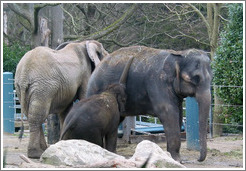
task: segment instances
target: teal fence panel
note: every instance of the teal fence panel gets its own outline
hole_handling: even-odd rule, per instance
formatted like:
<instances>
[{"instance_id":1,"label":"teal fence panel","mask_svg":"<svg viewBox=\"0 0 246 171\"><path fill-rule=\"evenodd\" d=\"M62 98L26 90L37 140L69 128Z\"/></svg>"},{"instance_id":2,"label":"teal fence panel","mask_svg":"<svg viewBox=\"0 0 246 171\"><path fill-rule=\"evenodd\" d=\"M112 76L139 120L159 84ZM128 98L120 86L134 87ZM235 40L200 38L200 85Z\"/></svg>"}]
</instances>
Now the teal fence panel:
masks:
<instances>
[{"instance_id":1,"label":"teal fence panel","mask_svg":"<svg viewBox=\"0 0 246 171\"><path fill-rule=\"evenodd\" d=\"M4 72L3 75L3 131L6 132L10 133L14 133L15 129L15 124L14 113L15 111L14 106L14 102L13 85L13 73L9 72Z\"/></svg>"},{"instance_id":2,"label":"teal fence panel","mask_svg":"<svg viewBox=\"0 0 246 171\"><path fill-rule=\"evenodd\" d=\"M186 100L186 133L187 149L195 150L199 150L200 149L199 138L199 109L198 104L195 98L191 97L187 97Z\"/></svg>"}]
</instances>

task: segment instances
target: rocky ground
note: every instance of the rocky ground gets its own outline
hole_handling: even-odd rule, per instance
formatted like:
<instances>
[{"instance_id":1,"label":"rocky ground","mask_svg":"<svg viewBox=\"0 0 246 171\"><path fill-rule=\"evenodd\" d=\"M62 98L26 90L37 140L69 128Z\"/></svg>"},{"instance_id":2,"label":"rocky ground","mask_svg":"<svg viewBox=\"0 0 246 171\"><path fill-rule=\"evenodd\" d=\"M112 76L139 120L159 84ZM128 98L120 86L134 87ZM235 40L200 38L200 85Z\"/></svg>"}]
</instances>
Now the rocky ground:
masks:
<instances>
[{"instance_id":1,"label":"rocky ground","mask_svg":"<svg viewBox=\"0 0 246 171\"><path fill-rule=\"evenodd\" d=\"M183 141L181 147L181 156L183 161L183 165L189 168L243 168L243 155L244 153L243 148L244 144L242 135L227 136L219 137L211 139L208 139L208 154L206 160L203 162L199 162L196 160L199 156L199 151L187 150L186 145L186 141ZM28 140L28 132L25 132L24 137L19 145L18 135L14 134L8 134L4 133L2 138L3 144L4 153L6 154L5 163L6 161L5 167L10 168L18 168L21 164L26 162L19 156L23 155L28 156L26 155ZM125 156L126 158L130 158L134 154L137 144L127 144L119 141L117 148L117 154ZM157 143L162 149L166 150L166 142L160 142L162 143ZM33 162L40 163L39 160L32 159Z\"/></svg>"}]
</instances>

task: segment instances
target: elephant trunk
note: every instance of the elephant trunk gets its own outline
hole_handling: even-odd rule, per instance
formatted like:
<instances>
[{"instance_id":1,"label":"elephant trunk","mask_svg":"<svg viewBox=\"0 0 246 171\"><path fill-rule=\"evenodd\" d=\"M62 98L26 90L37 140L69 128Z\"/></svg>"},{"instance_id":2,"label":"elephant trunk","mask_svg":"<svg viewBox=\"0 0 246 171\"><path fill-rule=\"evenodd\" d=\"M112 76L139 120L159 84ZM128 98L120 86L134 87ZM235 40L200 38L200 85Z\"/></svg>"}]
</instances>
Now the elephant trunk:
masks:
<instances>
[{"instance_id":1,"label":"elephant trunk","mask_svg":"<svg viewBox=\"0 0 246 171\"><path fill-rule=\"evenodd\" d=\"M198 92L197 91L196 98L198 102L199 108L199 133L200 151L200 158L197 160L200 161L200 162L205 160L207 153L207 128L209 112L210 112L211 98L210 90L208 88L206 91Z\"/></svg>"},{"instance_id":2,"label":"elephant trunk","mask_svg":"<svg viewBox=\"0 0 246 171\"><path fill-rule=\"evenodd\" d=\"M122 84L126 84L127 77L129 69L134 58L135 57L130 57L130 58L127 63L126 66L125 66L123 71L121 75L119 83Z\"/></svg>"}]
</instances>

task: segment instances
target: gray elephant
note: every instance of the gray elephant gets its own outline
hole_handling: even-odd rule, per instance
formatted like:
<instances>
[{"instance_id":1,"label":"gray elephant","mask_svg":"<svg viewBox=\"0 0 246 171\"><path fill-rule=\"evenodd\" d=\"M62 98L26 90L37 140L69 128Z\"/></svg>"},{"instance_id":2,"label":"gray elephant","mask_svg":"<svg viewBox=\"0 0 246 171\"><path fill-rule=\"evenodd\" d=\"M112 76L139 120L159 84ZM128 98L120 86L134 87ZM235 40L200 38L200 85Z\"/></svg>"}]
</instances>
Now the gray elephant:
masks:
<instances>
[{"instance_id":1,"label":"gray elephant","mask_svg":"<svg viewBox=\"0 0 246 171\"><path fill-rule=\"evenodd\" d=\"M128 80L126 88L126 92L128 96L126 104L126 111L122 116L130 116L148 114L155 116L157 116L165 127L165 132L167 140L167 149L175 160L180 160L180 149L181 143L180 136L180 132L183 114L182 113L182 106L183 98L190 96L194 97L197 99L199 106L199 121L200 155L199 161L205 160L207 152L207 144L206 140L207 130L207 123L211 100L210 85L212 76L209 58L205 52L199 50L193 49L182 51L164 50L151 48L142 46L134 46L132 47L122 48L112 53L100 63L100 67L96 68L88 82L87 97L100 93L104 88L106 86L118 82L121 73L123 69L122 65L128 60L129 56L135 57L128 74ZM113 75L109 73L115 73Z\"/></svg>"},{"instance_id":2,"label":"gray elephant","mask_svg":"<svg viewBox=\"0 0 246 171\"><path fill-rule=\"evenodd\" d=\"M91 40L78 43L70 43L60 50L55 50L45 47L38 47L26 53L18 63L15 76L15 84L16 92L20 100L22 113L26 115L28 119L30 132L30 136L27 155L31 158L39 158L43 152L47 147L42 127L42 124L49 114L58 114L61 127L68 111L72 105L74 99L80 99L85 96L86 88L89 78L96 65L97 65L104 56L108 55L107 51L103 48L102 44L96 41Z\"/></svg>"},{"instance_id":3,"label":"gray elephant","mask_svg":"<svg viewBox=\"0 0 246 171\"><path fill-rule=\"evenodd\" d=\"M97 95L92 96L89 98L81 100L73 106L71 110L68 114L64 122L64 123L60 139L62 140L73 139L83 139L98 145L104 147L103 139L105 138L105 148L112 152L116 152L118 126L120 122L120 116L125 110L125 104L127 97L125 92L125 88L126 84L128 71L132 62L133 58L130 58L128 62L125 66L119 82L115 84L110 85L101 93Z\"/></svg>"}]
</instances>

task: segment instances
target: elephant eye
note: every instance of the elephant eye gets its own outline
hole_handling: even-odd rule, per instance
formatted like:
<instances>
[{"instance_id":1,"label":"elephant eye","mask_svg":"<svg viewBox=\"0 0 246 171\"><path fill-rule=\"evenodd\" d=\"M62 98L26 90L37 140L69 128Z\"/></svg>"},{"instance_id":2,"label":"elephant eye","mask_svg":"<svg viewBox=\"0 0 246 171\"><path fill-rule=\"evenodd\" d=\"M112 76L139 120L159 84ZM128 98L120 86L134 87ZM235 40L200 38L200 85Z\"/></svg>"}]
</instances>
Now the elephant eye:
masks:
<instances>
[{"instance_id":1,"label":"elephant eye","mask_svg":"<svg viewBox=\"0 0 246 171\"><path fill-rule=\"evenodd\" d=\"M197 75L192 78L192 82L196 85L200 82L200 76Z\"/></svg>"}]
</instances>

